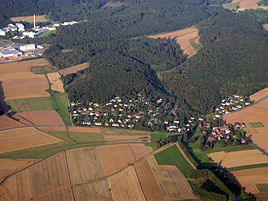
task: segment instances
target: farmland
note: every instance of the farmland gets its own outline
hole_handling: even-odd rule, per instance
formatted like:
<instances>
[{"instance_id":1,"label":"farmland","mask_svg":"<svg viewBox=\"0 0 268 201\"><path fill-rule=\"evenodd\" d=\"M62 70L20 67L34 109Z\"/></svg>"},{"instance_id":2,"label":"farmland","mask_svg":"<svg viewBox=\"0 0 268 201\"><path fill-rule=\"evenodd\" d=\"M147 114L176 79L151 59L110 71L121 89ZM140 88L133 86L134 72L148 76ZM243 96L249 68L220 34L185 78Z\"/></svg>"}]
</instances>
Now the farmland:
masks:
<instances>
[{"instance_id":1,"label":"farmland","mask_svg":"<svg viewBox=\"0 0 268 201\"><path fill-rule=\"evenodd\" d=\"M77 65L73 66L63 69L59 70L60 73L64 76L71 74L76 73L79 71L84 70L89 67L89 63L84 63Z\"/></svg>"},{"instance_id":2,"label":"farmland","mask_svg":"<svg viewBox=\"0 0 268 201\"><path fill-rule=\"evenodd\" d=\"M34 17L32 16L21 16L19 17L14 17L10 18L12 21L16 22L20 22L20 21L32 23L34 22ZM49 20L48 21L47 15L36 15L36 22L48 22Z\"/></svg>"},{"instance_id":3,"label":"farmland","mask_svg":"<svg viewBox=\"0 0 268 201\"><path fill-rule=\"evenodd\" d=\"M13 128L24 126L24 125L16 121L15 120L3 115L4 116L0 116L0 130L8 129Z\"/></svg>"},{"instance_id":4,"label":"farmland","mask_svg":"<svg viewBox=\"0 0 268 201\"><path fill-rule=\"evenodd\" d=\"M184 53L190 56L192 56L196 54L198 50L199 49L203 46L200 45L199 38L200 38L198 32L199 30L196 28L192 27L190 28L184 29L172 32L159 34L147 36L150 38L155 38L153 39L162 38L166 38L175 39L178 44L180 45L182 50L184 50Z\"/></svg>"},{"instance_id":5,"label":"farmland","mask_svg":"<svg viewBox=\"0 0 268 201\"><path fill-rule=\"evenodd\" d=\"M266 190L261 188L265 183L267 186L268 182L268 167L264 167L262 168L255 168L243 170L236 171L232 171L232 172L237 178L242 185L245 186L246 190L257 195L257 197L261 197L266 198L262 200L267 200L267 194L268 192L266 188Z\"/></svg>"},{"instance_id":6,"label":"farmland","mask_svg":"<svg viewBox=\"0 0 268 201\"><path fill-rule=\"evenodd\" d=\"M55 73L48 73L47 76L49 80L49 81L51 84L51 90L56 91L61 93L65 93L64 92L63 84L61 80L60 75L58 72L53 72Z\"/></svg>"},{"instance_id":7,"label":"farmland","mask_svg":"<svg viewBox=\"0 0 268 201\"><path fill-rule=\"evenodd\" d=\"M29 148L34 147L42 146L46 145L51 144L62 142L63 141L59 139L52 136L50 136L34 128L26 127L24 128L17 128L4 131L0 131L0 153L5 153Z\"/></svg>"},{"instance_id":8,"label":"farmland","mask_svg":"<svg viewBox=\"0 0 268 201\"><path fill-rule=\"evenodd\" d=\"M209 154L207 155L210 157L216 162L221 164L223 167L230 168L242 166L244 166L256 164L261 164L268 163L268 157L256 149L252 150L248 150L231 152L217 152Z\"/></svg>"},{"instance_id":9,"label":"farmland","mask_svg":"<svg viewBox=\"0 0 268 201\"><path fill-rule=\"evenodd\" d=\"M58 112L58 113L64 121L66 125L71 125L70 115L68 109L68 101L67 94L59 93L52 93L52 97L45 97L31 98L21 99L11 100L7 101L8 105L10 106L12 111L19 112L27 112L45 110L54 110Z\"/></svg>"}]
</instances>

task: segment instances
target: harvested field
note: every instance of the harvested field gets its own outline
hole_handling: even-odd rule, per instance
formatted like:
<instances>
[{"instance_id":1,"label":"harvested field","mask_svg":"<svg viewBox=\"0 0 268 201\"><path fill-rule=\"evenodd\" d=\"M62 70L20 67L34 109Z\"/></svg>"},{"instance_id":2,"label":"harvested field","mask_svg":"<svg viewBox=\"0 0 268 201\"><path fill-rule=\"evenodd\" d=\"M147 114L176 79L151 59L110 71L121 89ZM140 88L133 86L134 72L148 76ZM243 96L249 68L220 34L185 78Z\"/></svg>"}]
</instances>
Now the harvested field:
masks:
<instances>
[{"instance_id":1,"label":"harvested field","mask_svg":"<svg viewBox=\"0 0 268 201\"><path fill-rule=\"evenodd\" d=\"M40 146L57 143L61 142L63 141L59 139L46 134L34 128L30 127L26 127L24 128L18 128L5 131L0 131L0 153L12 152L13 151L20 150L28 148Z\"/></svg>"},{"instance_id":2,"label":"harvested field","mask_svg":"<svg viewBox=\"0 0 268 201\"><path fill-rule=\"evenodd\" d=\"M243 170L236 171L232 171L232 174L238 179L242 186L246 187L246 191L249 192L256 194L254 193L260 193L260 192L256 186L256 184L268 184L268 167L263 167L265 168L255 168Z\"/></svg>"},{"instance_id":3,"label":"harvested field","mask_svg":"<svg viewBox=\"0 0 268 201\"><path fill-rule=\"evenodd\" d=\"M215 162L220 163L224 167L229 168L243 166L251 165L255 164L259 164L268 163L268 157L260 152L259 150L255 149L251 150L240 151L230 152L217 152L208 154L208 156L212 158Z\"/></svg>"},{"instance_id":4,"label":"harvested field","mask_svg":"<svg viewBox=\"0 0 268 201\"><path fill-rule=\"evenodd\" d=\"M161 38L165 38L176 39L176 42L180 45L182 50L184 50L184 53L190 56L192 56L196 54L197 52L197 50L193 47L191 43L193 43L200 44L199 39L198 29L194 27L189 27L191 28L188 28L172 32L159 34L147 36L150 38L155 38L153 39Z\"/></svg>"},{"instance_id":5,"label":"harvested field","mask_svg":"<svg viewBox=\"0 0 268 201\"><path fill-rule=\"evenodd\" d=\"M85 183L96 180L102 177L103 177L103 170L97 154L95 148L96 147L90 147L86 148L83 148L66 151L66 155L68 163L69 170L70 172L71 184L73 185L78 184Z\"/></svg>"},{"instance_id":6,"label":"harvested field","mask_svg":"<svg viewBox=\"0 0 268 201\"><path fill-rule=\"evenodd\" d=\"M4 115L0 116L0 130L8 129L13 128L19 127L23 127L24 125L20 123L19 122L12 119Z\"/></svg>"},{"instance_id":7,"label":"harvested field","mask_svg":"<svg viewBox=\"0 0 268 201\"><path fill-rule=\"evenodd\" d=\"M51 90L56 91L62 93L64 93L64 89L62 81L59 73L57 72L53 72L55 73L48 73L47 76L49 80L49 81L51 84Z\"/></svg>"},{"instance_id":8,"label":"harvested field","mask_svg":"<svg viewBox=\"0 0 268 201\"><path fill-rule=\"evenodd\" d=\"M4 182L3 186L7 189L8 193L13 201L38 200L44 200L66 201L72 200L70 191L61 190L68 188L70 184L68 173L68 170L66 162L65 154L62 152L32 166L28 168L23 171L17 173ZM46 197L50 199L45 199ZM54 197L54 199L50 198Z\"/></svg>"},{"instance_id":9,"label":"harvested field","mask_svg":"<svg viewBox=\"0 0 268 201\"><path fill-rule=\"evenodd\" d=\"M84 70L89 67L89 63L85 63L77 65L74 66L59 70L60 73L64 76L71 74L76 73L79 71Z\"/></svg>"},{"instance_id":10,"label":"harvested field","mask_svg":"<svg viewBox=\"0 0 268 201\"><path fill-rule=\"evenodd\" d=\"M7 193L7 192L4 187L0 186L0 200L3 201L11 201L8 194Z\"/></svg>"},{"instance_id":11,"label":"harvested field","mask_svg":"<svg viewBox=\"0 0 268 201\"><path fill-rule=\"evenodd\" d=\"M24 112L15 114L13 117L17 119L22 123L26 124L27 125L40 125L49 126L56 125L60 125L64 126L64 122L63 121L59 115L55 110L42 110L44 111L40 111Z\"/></svg>"},{"instance_id":12,"label":"harvested field","mask_svg":"<svg viewBox=\"0 0 268 201\"><path fill-rule=\"evenodd\" d=\"M96 147L96 150L102 165L104 172L105 176L108 176L116 173L125 168L135 161L135 159L129 146L130 145L107 145L109 146L104 146Z\"/></svg>"},{"instance_id":13,"label":"harvested field","mask_svg":"<svg viewBox=\"0 0 268 201\"><path fill-rule=\"evenodd\" d=\"M148 163L152 170L155 177L160 185L160 187L163 193L164 197L166 201L180 200L195 199L195 197L189 184L187 180L183 175L178 169L176 166L171 166L173 165L167 166L158 166L156 161L154 157L151 157L147 159Z\"/></svg>"},{"instance_id":14,"label":"harvested field","mask_svg":"<svg viewBox=\"0 0 268 201\"><path fill-rule=\"evenodd\" d=\"M240 1L238 12L239 11L243 11L249 9L257 9L258 7L258 3L257 5L258 0L244 0Z\"/></svg>"},{"instance_id":15,"label":"harvested field","mask_svg":"<svg viewBox=\"0 0 268 201\"><path fill-rule=\"evenodd\" d=\"M153 174L151 169L148 164L146 160L144 160L135 165L135 169L140 183L144 193L147 201L164 201L164 198L159 186Z\"/></svg>"},{"instance_id":16,"label":"harvested field","mask_svg":"<svg viewBox=\"0 0 268 201\"><path fill-rule=\"evenodd\" d=\"M34 17L32 16L22 16L18 17L14 17L10 18L11 21L18 22L20 21L32 23L34 22ZM36 22L48 22L49 20L47 19L47 15L36 15L35 18Z\"/></svg>"},{"instance_id":17,"label":"harvested field","mask_svg":"<svg viewBox=\"0 0 268 201\"><path fill-rule=\"evenodd\" d=\"M40 58L42 59L38 59L23 61L19 62L5 63L0 65L1 66L1 70L0 74L8 74L12 73L27 72L31 72L32 67L37 67L48 66L50 65L48 61L46 59Z\"/></svg>"},{"instance_id":18,"label":"harvested field","mask_svg":"<svg viewBox=\"0 0 268 201\"><path fill-rule=\"evenodd\" d=\"M29 166L38 161L37 159L0 159L0 182L6 177L24 168ZM1 199L1 195L0 197Z\"/></svg>"},{"instance_id":19,"label":"harvested field","mask_svg":"<svg viewBox=\"0 0 268 201\"><path fill-rule=\"evenodd\" d=\"M147 154L152 152L154 150L151 147L147 146L146 146L143 144L131 144L130 147L131 148L135 158L137 160L141 158Z\"/></svg>"},{"instance_id":20,"label":"harvested field","mask_svg":"<svg viewBox=\"0 0 268 201\"><path fill-rule=\"evenodd\" d=\"M103 180L92 183L76 186L73 187L73 189L75 200L80 201L87 201L85 200L92 201L113 201L111 193L110 193L108 184L106 180Z\"/></svg>"},{"instance_id":21,"label":"harvested field","mask_svg":"<svg viewBox=\"0 0 268 201\"><path fill-rule=\"evenodd\" d=\"M265 88L257 92L250 96L250 100L257 102L258 101L266 97L268 97L268 88ZM268 24L265 24L267 25L263 27L267 27L268 30Z\"/></svg>"},{"instance_id":22,"label":"harvested field","mask_svg":"<svg viewBox=\"0 0 268 201\"><path fill-rule=\"evenodd\" d=\"M24 72L20 73L0 74L0 80L2 81L3 85L5 100L9 100L22 98L41 97L48 97L51 95L46 91L49 87L48 81L44 75L36 75L30 72Z\"/></svg>"},{"instance_id":23,"label":"harvested field","mask_svg":"<svg viewBox=\"0 0 268 201\"><path fill-rule=\"evenodd\" d=\"M109 186L112 195L113 201L146 201L146 198L145 198L138 180L134 167L128 167L119 173L115 175L110 177L107 179Z\"/></svg>"},{"instance_id":24,"label":"harvested field","mask_svg":"<svg viewBox=\"0 0 268 201\"><path fill-rule=\"evenodd\" d=\"M65 126L41 126L39 127L37 126L38 129L44 131L55 131L62 132L66 132L67 130Z\"/></svg>"}]
</instances>

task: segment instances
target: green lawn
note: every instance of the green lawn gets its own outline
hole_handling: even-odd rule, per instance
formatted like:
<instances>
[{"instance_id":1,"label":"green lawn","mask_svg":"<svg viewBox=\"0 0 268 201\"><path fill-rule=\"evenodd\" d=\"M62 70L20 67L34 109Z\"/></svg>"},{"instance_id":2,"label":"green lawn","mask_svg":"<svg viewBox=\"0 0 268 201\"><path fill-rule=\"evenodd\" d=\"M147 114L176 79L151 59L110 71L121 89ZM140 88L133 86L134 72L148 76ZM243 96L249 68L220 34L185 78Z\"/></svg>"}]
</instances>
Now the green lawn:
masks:
<instances>
[{"instance_id":1,"label":"green lawn","mask_svg":"<svg viewBox=\"0 0 268 201\"><path fill-rule=\"evenodd\" d=\"M46 31L44 32L40 35L38 36L41 38L48 37L52 34L56 34L56 30L52 30L50 31Z\"/></svg>"},{"instance_id":2,"label":"green lawn","mask_svg":"<svg viewBox=\"0 0 268 201\"><path fill-rule=\"evenodd\" d=\"M193 169L192 167L186 160L182 154L175 145L170 147L169 148L154 155L159 165L175 165L182 173L185 177L189 178Z\"/></svg>"},{"instance_id":3,"label":"green lawn","mask_svg":"<svg viewBox=\"0 0 268 201\"><path fill-rule=\"evenodd\" d=\"M246 123L252 128L257 128L264 127L264 125L260 122L248 122L250 123Z\"/></svg>"},{"instance_id":4,"label":"green lawn","mask_svg":"<svg viewBox=\"0 0 268 201\"><path fill-rule=\"evenodd\" d=\"M52 93L51 97L30 98L11 100L7 101L7 104L11 107L12 111L19 112L39 111L42 110L56 110L58 113L62 118L66 125L72 125L71 119L70 118L70 114L68 110L68 98L66 93Z\"/></svg>"}]
</instances>

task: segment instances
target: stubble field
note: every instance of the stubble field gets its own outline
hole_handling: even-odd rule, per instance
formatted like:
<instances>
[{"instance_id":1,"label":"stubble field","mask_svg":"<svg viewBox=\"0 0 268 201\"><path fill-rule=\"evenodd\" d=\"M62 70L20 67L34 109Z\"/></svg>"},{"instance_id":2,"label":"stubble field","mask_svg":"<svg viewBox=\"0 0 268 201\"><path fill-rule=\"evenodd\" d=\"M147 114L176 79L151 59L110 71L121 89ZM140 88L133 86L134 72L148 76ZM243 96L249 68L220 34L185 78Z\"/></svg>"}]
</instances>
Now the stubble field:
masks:
<instances>
[{"instance_id":1,"label":"stubble field","mask_svg":"<svg viewBox=\"0 0 268 201\"><path fill-rule=\"evenodd\" d=\"M56 91L62 93L66 92L64 90L64 89L62 81L59 73L57 72L53 72L55 73L48 73L47 76L49 80L49 81L51 84L51 90Z\"/></svg>"},{"instance_id":2,"label":"stubble field","mask_svg":"<svg viewBox=\"0 0 268 201\"><path fill-rule=\"evenodd\" d=\"M14 17L10 18L12 20L10 21L19 22L21 21L26 22L33 23L34 21L34 17L32 16L22 16L18 17ZM36 22L48 22L49 20L47 19L47 15L36 15Z\"/></svg>"},{"instance_id":3,"label":"stubble field","mask_svg":"<svg viewBox=\"0 0 268 201\"><path fill-rule=\"evenodd\" d=\"M59 70L60 73L64 76L71 74L76 73L79 71L84 70L89 67L89 63L84 63L82 64L81 64L73 66L63 69Z\"/></svg>"}]
</instances>

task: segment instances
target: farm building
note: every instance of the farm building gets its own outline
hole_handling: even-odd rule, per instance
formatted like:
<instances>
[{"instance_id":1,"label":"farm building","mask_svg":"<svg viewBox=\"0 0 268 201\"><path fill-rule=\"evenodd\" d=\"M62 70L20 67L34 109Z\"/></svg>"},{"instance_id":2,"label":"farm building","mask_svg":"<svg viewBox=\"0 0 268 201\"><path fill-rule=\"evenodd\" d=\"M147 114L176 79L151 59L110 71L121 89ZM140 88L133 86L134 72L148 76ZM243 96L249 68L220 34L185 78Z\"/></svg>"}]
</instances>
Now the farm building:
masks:
<instances>
[{"instance_id":1,"label":"farm building","mask_svg":"<svg viewBox=\"0 0 268 201\"><path fill-rule=\"evenodd\" d=\"M4 49L0 51L0 57L17 57L22 55L22 52L19 51L13 48L6 48L8 49Z\"/></svg>"},{"instance_id":2,"label":"farm building","mask_svg":"<svg viewBox=\"0 0 268 201\"><path fill-rule=\"evenodd\" d=\"M36 50L35 49L35 44L26 44L28 45L23 45L18 48L22 51Z\"/></svg>"}]
</instances>

